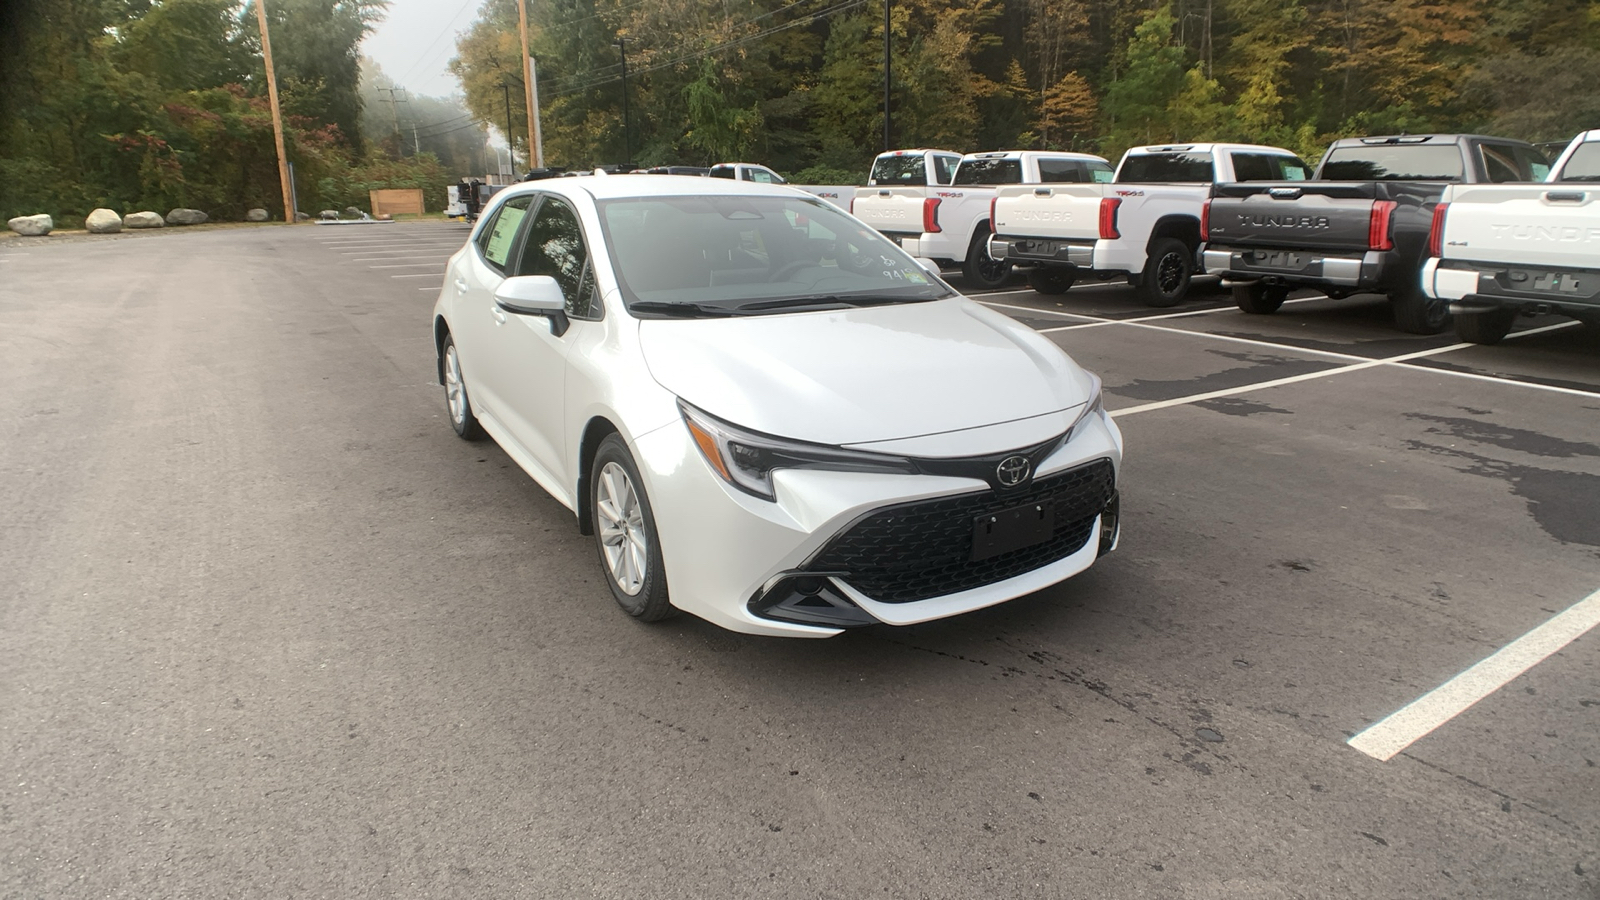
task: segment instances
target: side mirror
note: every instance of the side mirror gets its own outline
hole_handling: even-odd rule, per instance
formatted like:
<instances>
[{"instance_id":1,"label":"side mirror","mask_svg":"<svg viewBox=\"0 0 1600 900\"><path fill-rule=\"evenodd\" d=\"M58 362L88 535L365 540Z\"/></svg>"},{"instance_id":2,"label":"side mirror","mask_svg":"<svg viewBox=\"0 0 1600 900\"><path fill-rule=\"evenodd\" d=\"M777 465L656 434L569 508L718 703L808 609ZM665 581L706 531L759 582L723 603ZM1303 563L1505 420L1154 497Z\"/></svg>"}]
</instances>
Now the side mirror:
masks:
<instances>
[{"instance_id":1,"label":"side mirror","mask_svg":"<svg viewBox=\"0 0 1600 900\"><path fill-rule=\"evenodd\" d=\"M923 269L937 278L942 278L940 266L934 260L920 257L916 257L915 260Z\"/></svg>"},{"instance_id":2,"label":"side mirror","mask_svg":"<svg viewBox=\"0 0 1600 900\"><path fill-rule=\"evenodd\" d=\"M517 315L546 317L551 320L551 332L558 337L565 333L570 323L565 312L566 301L562 289L553 277L543 275L507 277L494 292L495 304L501 309Z\"/></svg>"}]
</instances>

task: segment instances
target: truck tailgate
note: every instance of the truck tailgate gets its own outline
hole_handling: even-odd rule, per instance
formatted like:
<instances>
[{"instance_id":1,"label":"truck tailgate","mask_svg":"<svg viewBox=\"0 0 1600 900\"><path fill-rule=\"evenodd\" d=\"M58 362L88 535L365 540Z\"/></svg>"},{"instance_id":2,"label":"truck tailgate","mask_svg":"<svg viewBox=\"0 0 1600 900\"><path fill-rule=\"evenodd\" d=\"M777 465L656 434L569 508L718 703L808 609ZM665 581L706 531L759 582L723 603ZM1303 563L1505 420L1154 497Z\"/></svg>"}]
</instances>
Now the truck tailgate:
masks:
<instances>
[{"instance_id":1,"label":"truck tailgate","mask_svg":"<svg viewBox=\"0 0 1600 900\"><path fill-rule=\"evenodd\" d=\"M1447 190L1441 202L1447 204L1442 243L1443 258L1488 263L1512 263L1574 267L1600 266L1600 186L1552 185L1456 185Z\"/></svg>"},{"instance_id":2,"label":"truck tailgate","mask_svg":"<svg viewBox=\"0 0 1600 900\"><path fill-rule=\"evenodd\" d=\"M919 234L923 232L924 203L930 196L928 187L863 187L856 189L852 212L858 218L879 232L906 234Z\"/></svg>"},{"instance_id":3,"label":"truck tailgate","mask_svg":"<svg viewBox=\"0 0 1600 900\"><path fill-rule=\"evenodd\" d=\"M1004 236L1028 237L1091 241L1100 238L1099 221L1101 201L1105 195L1105 186L1094 184L1063 185L1065 184L999 187L994 205L995 233Z\"/></svg>"},{"instance_id":4,"label":"truck tailgate","mask_svg":"<svg viewBox=\"0 0 1600 900\"><path fill-rule=\"evenodd\" d=\"M1335 182L1290 182L1216 185L1211 198L1209 242L1214 245L1287 247L1332 250L1366 251L1370 245L1372 213L1377 193L1375 184Z\"/></svg>"}]
</instances>

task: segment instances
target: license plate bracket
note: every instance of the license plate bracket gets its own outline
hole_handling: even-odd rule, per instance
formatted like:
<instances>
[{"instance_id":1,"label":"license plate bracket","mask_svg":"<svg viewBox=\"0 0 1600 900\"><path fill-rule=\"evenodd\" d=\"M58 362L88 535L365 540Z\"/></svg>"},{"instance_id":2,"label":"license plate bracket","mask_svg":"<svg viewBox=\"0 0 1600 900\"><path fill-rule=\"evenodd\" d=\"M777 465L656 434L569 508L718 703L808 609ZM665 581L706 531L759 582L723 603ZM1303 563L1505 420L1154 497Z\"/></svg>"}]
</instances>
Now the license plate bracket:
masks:
<instances>
[{"instance_id":1,"label":"license plate bracket","mask_svg":"<svg viewBox=\"0 0 1600 900\"><path fill-rule=\"evenodd\" d=\"M1055 504L1047 501L1038 501L975 517L973 523L972 561L976 562L1045 542L1053 536L1055 521Z\"/></svg>"}]
</instances>

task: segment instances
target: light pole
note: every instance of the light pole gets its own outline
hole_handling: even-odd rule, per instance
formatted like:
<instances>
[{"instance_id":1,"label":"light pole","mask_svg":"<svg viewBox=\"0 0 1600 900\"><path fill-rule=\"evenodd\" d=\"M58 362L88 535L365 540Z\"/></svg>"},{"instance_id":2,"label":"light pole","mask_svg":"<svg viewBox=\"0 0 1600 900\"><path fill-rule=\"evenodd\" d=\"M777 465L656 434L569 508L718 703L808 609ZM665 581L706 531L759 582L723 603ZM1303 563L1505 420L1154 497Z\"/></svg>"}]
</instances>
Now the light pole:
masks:
<instances>
[{"instance_id":1,"label":"light pole","mask_svg":"<svg viewBox=\"0 0 1600 900\"><path fill-rule=\"evenodd\" d=\"M884 56L883 135L883 152L891 151L891 53L890 16L891 0L884 0L884 19L883 52Z\"/></svg>"},{"instance_id":2,"label":"light pole","mask_svg":"<svg viewBox=\"0 0 1600 900\"><path fill-rule=\"evenodd\" d=\"M621 54L622 93L623 107L623 126L625 151L624 158L621 162L625 164L631 164L631 151L630 122L627 85L626 48L627 37L618 37L615 41Z\"/></svg>"}]
</instances>

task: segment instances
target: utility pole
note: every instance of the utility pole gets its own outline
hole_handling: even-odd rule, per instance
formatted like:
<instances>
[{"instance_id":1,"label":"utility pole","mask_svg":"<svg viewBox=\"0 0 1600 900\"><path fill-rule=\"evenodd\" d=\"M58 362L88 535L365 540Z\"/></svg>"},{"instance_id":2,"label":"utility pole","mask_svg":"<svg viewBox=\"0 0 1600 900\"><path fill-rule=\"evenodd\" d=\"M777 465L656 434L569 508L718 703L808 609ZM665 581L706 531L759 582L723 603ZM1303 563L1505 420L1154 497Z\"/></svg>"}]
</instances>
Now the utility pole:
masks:
<instances>
[{"instance_id":1,"label":"utility pole","mask_svg":"<svg viewBox=\"0 0 1600 900\"><path fill-rule=\"evenodd\" d=\"M891 40L891 21L890 16L891 0L884 0L884 26L883 44L884 64L883 127L883 151L887 152L891 150Z\"/></svg>"},{"instance_id":2,"label":"utility pole","mask_svg":"<svg viewBox=\"0 0 1600 900\"><path fill-rule=\"evenodd\" d=\"M533 61L529 51L528 25L525 0L517 0L519 19L526 103L529 129L530 167L543 166L541 149L537 134L537 103L532 71Z\"/></svg>"},{"instance_id":3,"label":"utility pole","mask_svg":"<svg viewBox=\"0 0 1600 900\"><path fill-rule=\"evenodd\" d=\"M530 91L532 111L533 135L533 156L537 167L544 167L545 163L542 145L542 131L538 93L537 76L535 60L530 55L528 59L530 82Z\"/></svg>"},{"instance_id":4,"label":"utility pole","mask_svg":"<svg viewBox=\"0 0 1600 900\"><path fill-rule=\"evenodd\" d=\"M420 147L420 139L418 135L418 128L415 122L413 122L414 150L414 155L419 157L421 152Z\"/></svg>"},{"instance_id":5,"label":"utility pole","mask_svg":"<svg viewBox=\"0 0 1600 900\"><path fill-rule=\"evenodd\" d=\"M374 88L378 92L388 92L391 105L396 141L397 155L403 156L403 140L398 120L396 92L404 93L404 89L391 86L386 88L382 87Z\"/></svg>"},{"instance_id":6,"label":"utility pole","mask_svg":"<svg viewBox=\"0 0 1600 900\"><path fill-rule=\"evenodd\" d=\"M296 212L291 194L291 183L288 167L279 99L271 50L265 0L257 0L257 12L274 130L281 189L285 211L285 222L293 224Z\"/></svg>"},{"instance_id":7,"label":"utility pole","mask_svg":"<svg viewBox=\"0 0 1600 900\"><path fill-rule=\"evenodd\" d=\"M512 120L509 102L509 83L503 80L499 83L502 88L505 107L506 123L506 136L511 159L511 167L514 175L514 138L512 130Z\"/></svg>"},{"instance_id":8,"label":"utility pole","mask_svg":"<svg viewBox=\"0 0 1600 900\"><path fill-rule=\"evenodd\" d=\"M621 53L622 94L623 106L623 125L625 152L625 158L620 162L627 164L632 162L631 156L630 118L629 113L627 83L626 51L625 46L627 37L618 37L615 41Z\"/></svg>"}]
</instances>

